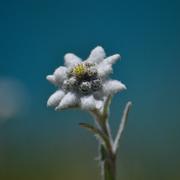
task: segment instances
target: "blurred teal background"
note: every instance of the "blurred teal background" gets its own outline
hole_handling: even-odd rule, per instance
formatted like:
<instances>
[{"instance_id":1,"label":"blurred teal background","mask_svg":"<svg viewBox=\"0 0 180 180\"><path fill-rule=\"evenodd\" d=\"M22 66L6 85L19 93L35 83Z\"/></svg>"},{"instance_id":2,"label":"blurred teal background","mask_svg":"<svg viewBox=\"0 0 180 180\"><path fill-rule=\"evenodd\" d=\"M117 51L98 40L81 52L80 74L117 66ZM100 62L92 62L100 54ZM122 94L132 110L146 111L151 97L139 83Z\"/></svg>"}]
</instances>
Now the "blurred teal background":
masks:
<instances>
[{"instance_id":1,"label":"blurred teal background","mask_svg":"<svg viewBox=\"0 0 180 180\"><path fill-rule=\"evenodd\" d=\"M87 132L78 127L78 122L93 122L90 116L84 112L72 110L58 113L46 107L46 102L48 98L56 89L46 81L45 76L53 72L56 67L63 64L63 57L66 52L73 52L85 59L88 55L91 49L98 45L103 45L108 55L115 53L120 53L123 59L114 66L114 73L112 77L120 80L126 84L128 89L114 98L111 109L111 125L115 134L124 105L129 100L133 101L133 106L119 151L118 164L118 180L129 180L180 180L180 174L180 93L180 13L179 9L180 3L176 0L169 1L165 0L137 1L128 0L110 1L87 1L79 0L75 1L55 0L0 0L0 20L1 24L0 31L0 180L93 180L99 180L100 178L97 162L93 159L97 156L97 144L95 139Z\"/></svg>"}]
</instances>

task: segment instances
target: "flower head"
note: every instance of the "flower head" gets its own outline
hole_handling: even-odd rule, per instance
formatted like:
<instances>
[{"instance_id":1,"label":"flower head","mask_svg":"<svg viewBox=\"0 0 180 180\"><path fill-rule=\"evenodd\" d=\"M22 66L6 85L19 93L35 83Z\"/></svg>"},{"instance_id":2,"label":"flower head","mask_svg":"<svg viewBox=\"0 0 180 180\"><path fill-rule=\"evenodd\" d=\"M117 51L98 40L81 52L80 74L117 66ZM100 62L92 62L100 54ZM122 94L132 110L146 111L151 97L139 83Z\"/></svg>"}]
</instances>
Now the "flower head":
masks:
<instances>
[{"instance_id":1,"label":"flower head","mask_svg":"<svg viewBox=\"0 0 180 180\"><path fill-rule=\"evenodd\" d=\"M106 58L106 56L103 48L99 46L92 50L88 58L84 61L75 55L71 53L67 53L64 58L65 60L65 66L61 66L54 71L53 75L48 75L46 79L58 87L58 90L53 94L52 94L48 100L47 105L57 107L54 109L58 110L75 107L79 107L86 110L92 110L96 109L100 111L102 110L104 104L107 97L125 89L127 87L119 81L110 79L109 78L110 73L112 73L112 66L120 57L119 53Z\"/></svg>"}]
</instances>

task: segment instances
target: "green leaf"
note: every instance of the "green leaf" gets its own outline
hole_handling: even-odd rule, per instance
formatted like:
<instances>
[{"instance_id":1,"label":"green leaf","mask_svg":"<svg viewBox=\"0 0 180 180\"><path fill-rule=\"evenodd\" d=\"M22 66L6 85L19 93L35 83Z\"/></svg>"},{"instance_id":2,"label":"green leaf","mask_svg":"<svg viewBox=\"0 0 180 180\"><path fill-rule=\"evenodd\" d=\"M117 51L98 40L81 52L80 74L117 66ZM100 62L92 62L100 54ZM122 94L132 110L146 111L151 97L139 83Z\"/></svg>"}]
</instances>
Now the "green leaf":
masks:
<instances>
[{"instance_id":1,"label":"green leaf","mask_svg":"<svg viewBox=\"0 0 180 180\"><path fill-rule=\"evenodd\" d=\"M106 159L107 153L105 148L101 143L100 148L100 160L103 161Z\"/></svg>"}]
</instances>

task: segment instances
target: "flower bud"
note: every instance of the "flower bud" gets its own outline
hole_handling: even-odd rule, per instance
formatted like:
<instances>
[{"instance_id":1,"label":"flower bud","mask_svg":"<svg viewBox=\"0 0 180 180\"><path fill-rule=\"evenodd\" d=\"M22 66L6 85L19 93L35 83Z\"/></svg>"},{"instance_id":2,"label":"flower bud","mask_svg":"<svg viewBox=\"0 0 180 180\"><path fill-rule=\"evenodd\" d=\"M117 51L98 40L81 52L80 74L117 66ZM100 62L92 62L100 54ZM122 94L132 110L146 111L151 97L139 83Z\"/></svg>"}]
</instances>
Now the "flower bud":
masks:
<instances>
[{"instance_id":1,"label":"flower bud","mask_svg":"<svg viewBox=\"0 0 180 180\"><path fill-rule=\"evenodd\" d=\"M84 82L83 81L80 85L79 89L82 94L89 94L91 91L91 83L87 81Z\"/></svg>"},{"instance_id":2,"label":"flower bud","mask_svg":"<svg viewBox=\"0 0 180 180\"><path fill-rule=\"evenodd\" d=\"M98 78L99 79L92 80L91 85L92 90L95 91L99 90L102 86L102 80Z\"/></svg>"}]
</instances>

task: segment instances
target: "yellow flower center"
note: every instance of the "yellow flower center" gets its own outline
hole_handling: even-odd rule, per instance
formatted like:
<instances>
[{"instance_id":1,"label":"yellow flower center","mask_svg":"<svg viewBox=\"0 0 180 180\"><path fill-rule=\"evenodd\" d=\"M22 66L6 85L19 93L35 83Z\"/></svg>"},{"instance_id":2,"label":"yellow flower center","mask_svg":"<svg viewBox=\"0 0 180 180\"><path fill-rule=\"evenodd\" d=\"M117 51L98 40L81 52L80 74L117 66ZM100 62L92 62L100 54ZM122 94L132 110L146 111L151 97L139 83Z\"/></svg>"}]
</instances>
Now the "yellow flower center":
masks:
<instances>
[{"instance_id":1,"label":"yellow flower center","mask_svg":"<svg viewBox=\"0 0 180 180\"><path fill-rule=\"evenodd\" d=\"M75 66L72 70L72 74L73 74L78 77L81 77L85 75L87 71L87 67L83 64L79 64Z\"/></svg>"}]
</instances>

